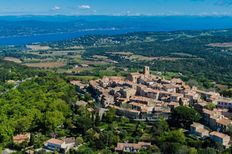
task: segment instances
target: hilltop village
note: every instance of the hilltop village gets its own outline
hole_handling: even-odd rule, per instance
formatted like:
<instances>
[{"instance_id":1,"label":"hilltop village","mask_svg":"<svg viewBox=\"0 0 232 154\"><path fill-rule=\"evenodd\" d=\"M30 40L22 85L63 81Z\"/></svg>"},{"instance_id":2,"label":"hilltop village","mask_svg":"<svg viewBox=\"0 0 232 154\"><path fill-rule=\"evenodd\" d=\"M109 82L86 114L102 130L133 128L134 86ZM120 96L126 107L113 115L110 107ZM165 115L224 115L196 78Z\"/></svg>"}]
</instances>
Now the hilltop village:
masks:
<instances>
[{"instance_id":1,"label":"hilltop village","mask_svg":"<svg viewBox=\"0 0 232 154\"><path fill-rule=\"evenodd\" d=\"M69 119L63 118L64 122L57 123L56 129L46 135L37 134L32 131L21 131L14 134L8 147L3 150L4 154L14 153L23 149L26 153L52 153L56 152L61 153L84 153L92 148L95 150L106 150L106 153L139 153L143 151L146 153L170 153L169 145L174 152L177 145L180 150L187 145L191 148L185 150L187 154L194 148L196 154L200 151L200 154L206 153L205 151L214 149L220 151L231 150L232 106L232 101L228 98L222 97L219 93L211 91L203 91L194 86L191 87L179 78L174 78L167 80L160 76L151 74L149 66L145 66L142 72L138 72L130 73L126 76L109 76L87 82L76 80L70 80L73 90L67 89L63 91L72 91L72 94L77 95L78 98L74 98L72 104L72 111L67 109L67 115L70 115ZM58 129L68 131L59 133ZM61 110L65 110L65 106L59 107ZM24 80L30 83L33 79ZM55 87L54 94L58 94ZM42 84L41 79L37 83ZM58 116L55 120L62 118ZM52 119L52 114L48 119ZM48 83L52 82L49 78ZM64 83L59 86L63 87Z\"/></svg>"},{"instance_id":2,"label":"hilltop village","mask_svg":"<svg viewBox=\"0 0 232 154\"><path fill-rule=\"evenodd\" d=\"M110 77L104 77L101 79L90 81L89 85L84 85L79 82L72 82L78 86L81 91L88 87L96 99L103 108L111 108L115 109L118 116L124 116L132 120L145 121L156 121L161 118L168 119L170 118L172 110L179 106L187 106L196 110L202 115L201 123L194 122L191 126L189 132L196 137L203 139L207 137L216 142L220 143L226 147L230 147L230 136L226 134L227 128L232 124L231 117L232 115L230 111L232 107L232 101L227 98L223 98L219 93L213 92L208 92L200 90L196 87L191 87L180 79L174 78L170 80L166 80L161 77L157 76L151 74L149 67L145 66L143 72L130 73L127 77L120 77L116 76ZM216 108L210 110L205 107L210 104L214 104Z\"/></svg>"}]
</instances>

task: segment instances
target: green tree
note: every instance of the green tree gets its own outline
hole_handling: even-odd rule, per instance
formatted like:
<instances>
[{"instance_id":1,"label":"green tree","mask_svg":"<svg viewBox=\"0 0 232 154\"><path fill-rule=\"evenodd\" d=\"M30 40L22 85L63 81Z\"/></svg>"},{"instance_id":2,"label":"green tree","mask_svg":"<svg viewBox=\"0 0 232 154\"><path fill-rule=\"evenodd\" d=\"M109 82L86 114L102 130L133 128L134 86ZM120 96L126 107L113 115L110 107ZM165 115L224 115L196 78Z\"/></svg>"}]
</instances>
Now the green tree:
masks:
<instances>
[{"instance_id":1,"label":"green tree","mask_svg":"<svg viewBox=\"0 0 232 154\"><path fill-rule=\"evenodd\" d=\"M212 110L216 108L216 105L213 103L209 103L204 107L207 109Z\"/></svg>"},{"instance_id":2,"label":"green tree","mask_svg":"<svg viewBox=\"0 0 232 154\"><path fill-rule=\"evenodd\" d=\"M84 95L84 99L85 101L89 101L93 99L91 95L92 94L86 93Z\"/></svg>"},{"instance_id":3,"label":"green tree","mask_svg":"<svg viewBox=\"0 0 232 154\"><path fill-rule=\"evenodd\" d=\"M199 113L195 110L192 108L184 106L180 106L176 108L172 111L172 117L171 121L170 121L172 125L174 125L185 128L189 128L190 125L194 122L195 122L199 121L201 117Z\"/></svg>"},{"instance_id":4,"label":"green tree","mask_svg":"<svg viewBox=\"0 0 232 154\"><path fill-rule=\"evenodd\" d=\"M79 147L77 151L78 154L93 154L93 150L89 147L87 145L83 145Z\"/></svg>"},{"instance_id":5,"label":"green tree","mask_svg":"<svg viewBox=\"0 0 232 154\"><path fill-rule=\"evenodd\" d=\"M217 154L217 151L215 149L207 147L208 148L199 150L199 152L197 153L202 154Z\"/></svg>"},{"instance_id":6,"label":"green tree","mask_svg":"<svg viewBox=\"0 0 232 154\"><path fill-rule=\"evenodd\" d=\"M164 154L179 154L176 152L179 152L177 151L183 147L181 147L182 145L178 143L176 143L165 142L161 144L161 153Z\"/></svg>"},{"instance_id":7,"label":"green tree","mask_svg":"<svg viewBox=\"0 0 232 154\"><path fill-rule=\"evenodd\" d=\"M232 88L224 90L223 90L220 92L223 96L228 97L232 97Z\"/></svg>"},{"instance_id":8,"label":"green tree","mask_svg":"<svg viewBox=\"0 0 232 154\"><path fill-rule=\"evenodd\" d=\"M46 136L40 133L33 133L32 135L31 133L30 143L29 144L34 146L34 148L38 148L42 147L44 143L47 139Z\"/></svg>"},{"instance_id":9,"label":"green tree","mask_svg":"<svg viewBox=\"0 0 232 154\"><path fill-rule=\"evenodd\" d=\"M169 126L167 122L167 121L162 118L163 119L161 119L153 124L152 131L152 132L154 136L159 135L165 132L165 131L169 131Z\"/></svg>"},{"instance_id":10,"label":"green tree","mask_svg":"<svg viewBox=\"0 0 232 154\"><path fill-rule=\"evenodd\" d=\"M25 132L29 130L32 124L32 118L34 117L23 117L19 119L16 121L16 123L15 128L17 132L17 133L21 133Z\"/></svg>"},{"instance_id":11,"label":"green tree","mask_svg":"<svg viewBox=\"0 0 232 154\"><path fill-rule=\"evenodd\" d=\"M197 154L198 152L196 148L190 148L189 150L189 154Z\"/></svg>"},{"instance_id":12,"label":"green tree","mask_svg":"<svg viewBox=\"0 0 232 154\"><path fill-rule=\"evenodd\" d=\"M57 128L63 124L65 119L62 112L58 111L48 111L45 115L45 125L48 130L50 130L55 131L56 129Z\"/></svg>"},{"instance_id":13,"label":"green tree","mask_svg":"<svg viewBox=\"0 0 232 154\"><path fill-rule=\"evenodd\" d=\"M102 150L101 150L99 154L112 154L112 152L108 147L106 148Z\"/></svg>"},{"instance_id":14,"label":"green tree","mask_svg":"<svg viewBox=\"0 0 232 154\"><path fill-rule=\"evenodd\" d=\"M74 121L73 119L74 124L78 129L78 131L82 134L86 134L86 131L91 128L92 128L92 127L94 123L92 120L89 116L89 115L90 114L83 113L85 114L79 115L75 115L74 117ZM88 116L86 116L84 115L88 115Z\"/></svg>"},{"instance_id":15,"label":"green tree","mask_svg":"<svg viewBox=\"0 0 232 154\"><path fill-rule=\"evenodd\" d=\"M231 136L232 136L232 124L228 125L226 132Z\"/></svg>"},{"instance_id":16,"label":"green tree","mask_svg":"<svg viewBox=\"0 0 232 154\"><path fill-rule=\"evenodd\" d=\"M105 122L110 123L111 123L115 120L116 116L116 112L115 109L111 108L110 107L109 111L108 111L104 114L104 118L103 116Z\"/></svg>"},{"instance_id":17,"label":"green tree","mask_svg":"<svg viewBox=\"0 0 232 154\"><path fill-rule=\"evenodd\" d=\"M184 134L182 130L178 129L180 130L175 130L166 132L161 135L160 137L160 141L163 142L172 142L177 143L184 144L186 139Z\"/></svg>"},{"instance_id":18,"label":"green tree","mask_svg":"<svg viewBox=\"0 0 232 154\"><path fill-rule=\"evenodd\" d=\"M76 144L79 145L84 143L84 141L82 137L77 137L76 140Z\"/></svg>"},{"instance_id":19,"label":"green tree","mask_svg":"<svg viewBox=\"0 0 232 154\"><path fill-rule=\"evenodd\" d=\"M222 152L222 154L231 154L232 152L232 147L229 148Z\"/></svg>"},{"instance_id":20,"label":"green tree","mask_svg":"<svg viewBox=\"0 0 232 154\"><path fill-rule=\"evenodd\" d=\"M126 117L121 117L120 120L121 124L124 125L127 123L129 123L129 119Z\"/></svg>"},{"instance_id":21,"label":"green tree","mask_svg":"<svg viewBox=\"0 0 232 154\"><path fill-rule=\"evenodd\" d=\"M95 126L98 126L100 123L100 117L99 112L96 112L95 114L95 118L94 123L95 121Z\"/></svg>"}]
</instances>

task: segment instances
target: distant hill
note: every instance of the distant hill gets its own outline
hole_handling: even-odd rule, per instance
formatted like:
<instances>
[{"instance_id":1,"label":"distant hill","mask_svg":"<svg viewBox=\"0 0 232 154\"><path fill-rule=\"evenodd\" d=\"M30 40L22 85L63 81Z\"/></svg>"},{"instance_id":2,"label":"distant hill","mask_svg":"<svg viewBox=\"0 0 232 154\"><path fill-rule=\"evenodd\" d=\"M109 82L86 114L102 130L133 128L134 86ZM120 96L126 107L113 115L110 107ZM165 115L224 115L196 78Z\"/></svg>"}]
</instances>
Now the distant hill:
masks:
<instances>
[{"instance_id":1,"label":"distant hill","mask_svg":"<svg viewBox=\"0 0 232 154\"><path fill-rule=\"evenodd\" d=\"M218 29L223 29L232 28L232 17L211 17L207 16L203 17L197 16L0 16L0 40L1 44L22 44L36 42L55 41L68 39L91 34L124 34L130 32L153 31L165 31L188 30L195 30ZM14 38L20 38L28 41L21 41L21 43L19 39L14 40ZM45 37L35 36L36 35L45 35Z\"/></svg>"}]
</instances>

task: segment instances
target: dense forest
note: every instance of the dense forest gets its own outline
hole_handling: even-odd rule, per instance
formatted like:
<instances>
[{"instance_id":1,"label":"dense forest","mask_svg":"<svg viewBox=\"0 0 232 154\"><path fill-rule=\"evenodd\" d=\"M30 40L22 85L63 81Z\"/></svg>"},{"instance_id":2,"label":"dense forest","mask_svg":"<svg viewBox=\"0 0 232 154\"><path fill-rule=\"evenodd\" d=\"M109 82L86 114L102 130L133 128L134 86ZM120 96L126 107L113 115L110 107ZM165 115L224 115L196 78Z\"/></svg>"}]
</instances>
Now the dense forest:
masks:
<instances>
[{"instance_id":1,"label":"dense forest","mask_svg":"<svg viewBox=\"0 0 232 154\"><path fill-rule=\"evenodd\" d=\"M0 140L1 144L5 145L9 144L13 135L20 133L29 131L42 132L53 132L57 127L62 125L67 117L70 116L71 110L70 108L72 103L75 101L75 88L66 83L66 81L61 78L54 76L48 76L46 77L37 77L22 83L15 89L11 90L5 94L0 95L0 103L1 107L0 116L0 124L1 122L0 131Z\"/></svg>"}]
</instances>

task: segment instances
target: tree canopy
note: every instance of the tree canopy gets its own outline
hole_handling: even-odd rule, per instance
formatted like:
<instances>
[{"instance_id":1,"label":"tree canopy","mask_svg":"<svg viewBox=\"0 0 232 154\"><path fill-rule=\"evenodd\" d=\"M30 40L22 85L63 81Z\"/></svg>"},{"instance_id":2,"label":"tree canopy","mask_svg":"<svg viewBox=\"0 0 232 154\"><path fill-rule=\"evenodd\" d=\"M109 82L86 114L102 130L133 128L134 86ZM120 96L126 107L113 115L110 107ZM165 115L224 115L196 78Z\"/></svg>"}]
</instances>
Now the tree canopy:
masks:
<instances>
[{"instance_id":1,"label":"tree canopy","mask_svg":"<svg viewBox=\"0 0 232 154\"><path fill-rule=\"evenodd\" d=\"M199 121L201 117L199 113L194 109L189 107L184 106L180 106L176 108L172 111L172 116L171 123L175 125L180 126L183 128L187 128L194 122L195 122Z\"/></svg>"},{"instance_id":2,"label":"tree canopy","mask_svg":"<svg viewBox=\"0 0 232 154\"><path fill-rule=\"evenodd\" d=\"M38 77L34 78L25 82L21 83L17 89L13 89L6 93L0 96L0 106L1 104L0 113L0 143L9 143L12 136L19 133L35 130L40 131L55 131L57 127L61 127L65 120L65 118L69 117L71 112L71 104L75 99L75 88L70 85L63 79L59 77L51 75L53 76L43 77L44 78Z\"/></svg>"}]
</instances>

